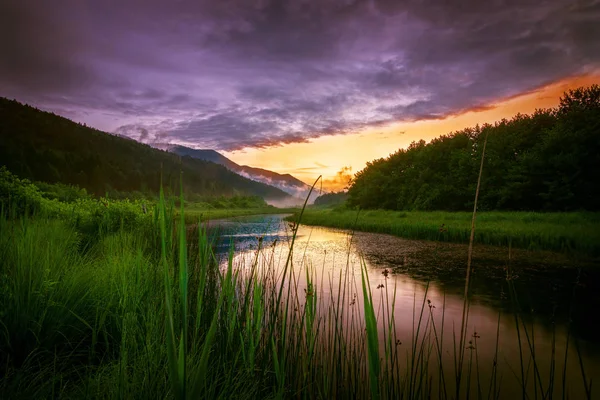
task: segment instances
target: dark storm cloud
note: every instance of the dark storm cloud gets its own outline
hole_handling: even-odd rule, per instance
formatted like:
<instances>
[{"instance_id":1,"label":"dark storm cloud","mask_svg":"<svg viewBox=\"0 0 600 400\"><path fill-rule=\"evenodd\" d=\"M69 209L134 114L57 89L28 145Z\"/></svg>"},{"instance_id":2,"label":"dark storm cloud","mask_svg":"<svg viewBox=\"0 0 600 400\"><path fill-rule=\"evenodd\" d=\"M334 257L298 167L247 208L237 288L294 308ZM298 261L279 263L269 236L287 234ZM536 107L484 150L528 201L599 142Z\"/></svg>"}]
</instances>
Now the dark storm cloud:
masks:
<instances>
[{"instance_id":1,"label":"dark storm cloud","mask_svg":"<svg viewBox=\"0 0 600 400\"><path fill-rule=\"evenodd\" d=\"M0 60L0 72L2 87L10 85L20 88L24 92L33 91L41 94L56 91L66 91L95 79L92 73L83 60L79 58L80 52L85 45L85 39L78 35L70 34L69 29L79 30L79 28L65 26L66 21L61 21L57 15L52 15L51 7L31 1L22 1L8 0L0 4L0 48L2 56Z\"/></svg>"},{"instance_id":2,"label":"dark storm cloud","mask_svg":"<svg viewBox=\"0 0 600 400\"><path fill-rule=\"evenodd\" d=\"M300 142L323 135L353 133L365 127L383 125L391 121L442 118L465 110L483 109L490 103L599 66L600 54L600 1L540 0L442 1L347 0L305 1L172 1L144 0L86 2L71 0L44 2L29 0L5 0L0 5L0 94L36 104L140 140L177 142L226 150Z\"/></svg>"}]
</instances>

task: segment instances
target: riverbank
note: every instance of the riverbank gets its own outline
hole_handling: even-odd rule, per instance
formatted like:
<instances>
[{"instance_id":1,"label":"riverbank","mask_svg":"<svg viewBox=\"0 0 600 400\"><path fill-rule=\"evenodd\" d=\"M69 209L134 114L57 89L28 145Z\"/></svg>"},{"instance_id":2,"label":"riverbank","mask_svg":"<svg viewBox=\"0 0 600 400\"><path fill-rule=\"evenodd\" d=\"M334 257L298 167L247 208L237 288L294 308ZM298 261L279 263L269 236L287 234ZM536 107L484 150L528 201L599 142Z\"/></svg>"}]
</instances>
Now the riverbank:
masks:
<instances>
[{"instance_id":1,"label":"riverbank","mask_svg":"<svg viewBox=\"0 0 600 400\"><path fill-rule=\"evenodd\" d=\"M537 250L558 251L585 257L600 257L600 213L544 213L522 212L479 212L476 219L475 242L481 244ZM385 233L405 238L460 243L468 243L470 235L471 219L472 214L468 212L409 212L374 210L360 211L332 209L306 209L302 218L302 224L377 233ZM296 220L297 214L288 218Z\"/></svg>"},{"instance_id":2,"label":"riverbank","mask_svg":"<svg viewBox=\"0 0 600 400\"><path fill-rule=\"evenodd\" d=\"M587 320L592 306L583 297L576 297L583 317L573 318L575 327L564 337L562 325L542 340L539 334L547 331L537 324L535 341L529 339L534 326L519 322L518 303L543 316L525 300L506 305L516 314L483 312L480 302L467 309L478 323L476 335L471 324L452 332L448 324L460 321L462 298L446 284L406 282L403 276L378 270L370 274L367 264L348 257L333 258L337 250L345 254L347 236L336 232L309 232L302 226L296 228L298 250L289 267L285 257L289 242L272 242L259 253L249 252L252 269L238 263L245 254L232 254L224 266L217 263L211 242L202 229L191 238L162 201L147 214L107 224L137 205L109 204L99 209L100 216L81 226L89 228L94 221L103 222L92 232L84 233L73 220L62 217L0 215L0 317L5 335L0 335L0 398L187 398L241 398L288 398L304 392L311 398L442 398L457 392L457 398L475 397L479 391L495 393L501 376L503 398L515 398L523 386L530 396L562 392L561 382L570 382L564 393L574 398L585 398L588 376L597 376L597 353L586 352L578 359L575 345L567 345L577 337L576 321ZM515 319L528 341L522 352L516 350L514 330L504 329ZM544 295L532 295L550 305L560 291L572 294L569 287ZM520 281L493 279L515 294ZM510 375L525 360L534 359L534 368ZM459 342L473 341L472 349L478 349L476 361ZM304 255L330 257L319 262L304 264ZM393 244L375 237L376 245L398 250ZM484 291L475 272L473 294ZM330 270L327 275L301 266L313 265ZM368 245L373 240L356 236L354 243ZM495 360L493 350L513 356ZM459 290L462 274L455 273ZM542 292L545 286L536 280L535 284ZM455 359L463 366L456 373ZM533 385L535 372L541 383ZM571 278L559 281L572 286ZM315 244L308 253L306 243ZM397 310L392 314L375 310ZM239 236L258 240L255 235Z\"/></svg>"}]
</instances>

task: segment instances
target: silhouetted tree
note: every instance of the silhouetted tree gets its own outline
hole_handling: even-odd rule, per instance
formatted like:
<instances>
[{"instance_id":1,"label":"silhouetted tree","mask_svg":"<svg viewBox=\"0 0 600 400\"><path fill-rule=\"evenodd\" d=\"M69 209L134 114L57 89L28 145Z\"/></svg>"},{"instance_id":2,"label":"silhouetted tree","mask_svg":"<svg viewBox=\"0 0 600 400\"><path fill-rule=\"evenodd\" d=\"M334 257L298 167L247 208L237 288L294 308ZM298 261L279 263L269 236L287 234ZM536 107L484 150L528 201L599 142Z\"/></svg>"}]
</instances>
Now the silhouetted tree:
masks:
<instances>
[{"instance_id":1,"label":"silhouetted tree","mask_svg":"<svg viewBox=\"0 0 600 400\"><path fill-rule=\"evenodd\" d=\"M367 163L366 168L356 174L348 191L348 203L352 206L398 210L471 210L484 136L488 137L479 204L480 210L600 210L600 174L600 85L565 92L557 109L537 110L531 115L518 114L510 120L505 119L492 125L475 126L434 139L430 142L414 142L406 149L401 149L387 158Z\"/></svg>"}]
</instances>

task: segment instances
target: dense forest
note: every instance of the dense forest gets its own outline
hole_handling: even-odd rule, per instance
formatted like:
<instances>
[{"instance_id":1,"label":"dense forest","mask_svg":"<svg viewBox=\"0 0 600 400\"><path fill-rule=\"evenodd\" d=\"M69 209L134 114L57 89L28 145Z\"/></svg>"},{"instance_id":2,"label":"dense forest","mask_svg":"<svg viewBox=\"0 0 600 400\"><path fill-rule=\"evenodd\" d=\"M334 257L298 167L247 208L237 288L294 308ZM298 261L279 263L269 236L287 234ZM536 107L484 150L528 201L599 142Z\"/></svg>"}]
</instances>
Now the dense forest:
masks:
<instances>
[{"instance_id":1,"label":"dense forest","mask_svg":"<svg viewBox=\"0 0 600 400\"><path fill-rule=\"evenodd\" d=\"M366 168L356 174L349 189L348 205L369 209L412 210L472 210L484 142L487 138L478 208L482 210L518 210L543 211L600 210L600 85L566 91L557 108L538 110L531 115L517 115L510 120L469 128L437 138L428 143L424 141L414 142L406 149L401 149L386 158L369 162Z\"/></svg>"},{"instance_id":2,"label":"dense forest","mask_svg":"<svg viewBox=\"0 0 600 400\"><path fill-rule=\"evenodd\" d=\"M247 179L228 170L223 166L189 157L180 157L174 154L159 150L133 140L105 133L85 126L48 112L44 112L16 101L0 98L0 165L4 165L17 176L35 181L76 185L95 195L103 195L107 193L154 194L158 192L161 180L161 170L164 185L178 191L180 171L183 172L184 191L189 195L214 196L253 195L268 199L285 199L291 197L277 188Z\"/></svg>"}]
</instances>

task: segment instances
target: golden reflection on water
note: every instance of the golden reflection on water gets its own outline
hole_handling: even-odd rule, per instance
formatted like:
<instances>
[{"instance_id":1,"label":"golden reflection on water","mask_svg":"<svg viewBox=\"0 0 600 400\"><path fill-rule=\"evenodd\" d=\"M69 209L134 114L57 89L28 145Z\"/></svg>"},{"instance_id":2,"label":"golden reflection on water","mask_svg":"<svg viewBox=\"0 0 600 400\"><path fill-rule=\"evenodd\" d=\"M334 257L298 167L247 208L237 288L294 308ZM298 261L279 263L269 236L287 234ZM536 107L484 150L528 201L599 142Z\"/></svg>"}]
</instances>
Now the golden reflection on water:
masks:
<instances>
[{"instance_id":1,"label":"golden reflection on water","mask_svg":"<svg viewBox=\"0 0 600 400\"><path fill-rule=\"evenodd\" d=\"M369 234L356 241L347 231L299 226L291 260L288 281L293 282L297 302L302 307L308 288L307 271L317 297L320 317L324 318L331 303L343 301L348 311L345 317L352 320L343 323L363 324L361 274L361 263L366 266L380 335L380 348L384 348L384 332L392 314L394 319L393 329L403 366L409 360L416 341L417 347L427 345L430 350L438 346L443 356L442 365L450 371L454 366L463 309L462 288L449 290L445 282L436 280L420 280L403 273L392 273L391 266L371 257L363 257L369 246L384 258L391 253L398 260L398 249L408 246L409 241L384 235ZM494 301L480 301L475 297L469 308L465 350L466 358L477 361L479 374L487 379L491 375L495 357L504 380L502 397L521 396L521 389L514 376L520 361L515 315L499 305L507 300L499 293L486 293ZM571 342L568 351L566 345L567 327L563 324L552 324L542 317L531 317L520 323L521 345L524 362L529 365L527 375L531 377L529 385L535 385L529 343L534 343L536 362L546 371L549 367L552 354L556 354L556 371L563 371L564 354L568 353L567 374L581 380L577 349ZM277 241L265 241L258 255L258 266L265 274L274 273L280 279L289 254L291 238L289 227L283 224L277 229L270 228L270 237L277 237ZM582 343L582 360L588 376L600 376L600 349L597 343ZM239 268L248 268L257 258L257 249L247 246L235 254L234 265ZM456 270L453 278L459 282L463 279L464 271ZM431 374L436 373L438 366L431 363ZM562 382L558 382L555 391L560 394ZM581 389L579 382L570 386ZM529 342L524 338L526 326ZM584 392L571 392L577 397ZM418 241L413 246L421 246Z\"/></svg>"}]
</instances>

